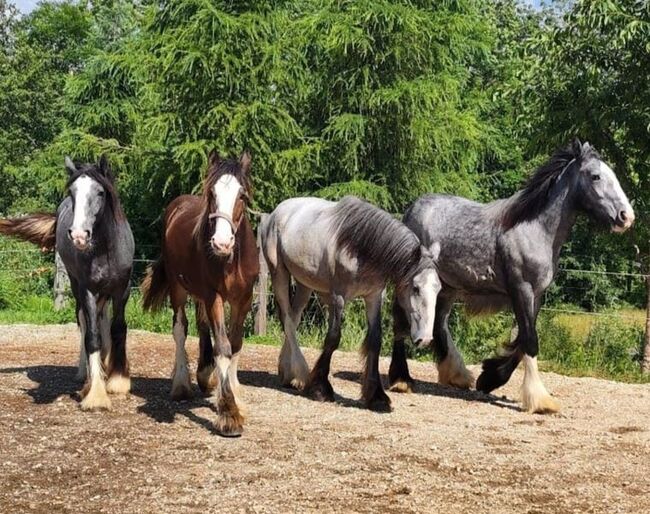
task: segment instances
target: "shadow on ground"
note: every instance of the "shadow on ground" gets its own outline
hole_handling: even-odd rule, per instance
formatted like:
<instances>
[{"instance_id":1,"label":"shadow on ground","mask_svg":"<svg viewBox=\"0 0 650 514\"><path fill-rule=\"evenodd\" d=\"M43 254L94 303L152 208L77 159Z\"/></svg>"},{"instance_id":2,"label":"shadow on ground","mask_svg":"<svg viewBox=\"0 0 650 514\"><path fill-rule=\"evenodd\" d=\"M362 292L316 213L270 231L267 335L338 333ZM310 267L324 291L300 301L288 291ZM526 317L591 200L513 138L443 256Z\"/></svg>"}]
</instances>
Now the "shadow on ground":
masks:
<instances>
[{"instance_id":1,"label":"shadow on ground","mask_svg":"<svg viewBox=\"0 0 650 514\"><path fill-rule=\"evenodd\" d=\"M516 402L507 398L485 393L475 390L465 390L443 385L436 383L419 380L415 380L414 392L410 394L421 394L456 399L472 402L477 402L488 403L497 407L520 411L521 409ZM334 377L344 380L356 382L360 382L361 378L361 374L357 372L347 371L341 371L334 374ZM388 377L382 374L382 380L385 386L388 384ZM390 392L391 395L402 394L408 394L410 393L402 393Z\"/></svg>"}]
</instances>

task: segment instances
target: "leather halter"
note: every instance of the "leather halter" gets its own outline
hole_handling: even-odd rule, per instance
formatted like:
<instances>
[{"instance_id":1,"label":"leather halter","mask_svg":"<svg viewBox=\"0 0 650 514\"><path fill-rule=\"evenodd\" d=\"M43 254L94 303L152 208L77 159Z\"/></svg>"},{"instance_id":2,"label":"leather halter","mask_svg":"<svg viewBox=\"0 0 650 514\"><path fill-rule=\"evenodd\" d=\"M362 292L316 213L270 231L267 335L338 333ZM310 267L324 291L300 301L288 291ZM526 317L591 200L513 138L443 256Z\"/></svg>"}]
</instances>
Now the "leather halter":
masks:
<instances>
[{"instance_id":1,"label":"leather halter","mask_svg":"<svg viewBox=\"0 0 650 514\"><path fill-rule=\"evenodd\" d=\"M225 220L229 223L234 234L237 232L238 226L235 225L234 221L231 216L226 213L219 211L215 211L217 212L211 213L208 215L208 219L212 220L214 219L218 219L220 218Z\"/></svg>"}]
</instances>

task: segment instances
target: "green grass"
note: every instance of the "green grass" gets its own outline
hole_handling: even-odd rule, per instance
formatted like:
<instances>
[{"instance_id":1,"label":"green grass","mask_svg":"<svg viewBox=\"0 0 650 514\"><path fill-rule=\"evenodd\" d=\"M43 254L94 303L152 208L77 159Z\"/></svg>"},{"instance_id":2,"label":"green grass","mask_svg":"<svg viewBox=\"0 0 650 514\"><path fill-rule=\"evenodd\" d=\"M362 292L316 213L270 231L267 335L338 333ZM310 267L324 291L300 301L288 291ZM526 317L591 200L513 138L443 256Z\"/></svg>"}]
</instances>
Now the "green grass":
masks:
<instances>
[{"instance_id":1,"label":"green grass","mask_svg":"<svg viewBox=\"0 0 650 514\"><path fill-rule=\"evenodd\" d=\"M645 312L639 309L628 308L596 314L543 311L538 321L538 329L540 340L540 359L542 368L573 376L591 376L633 382L650 382L650 376L640 374L639 367L645 322ZM0 243L0 324L28 323L33 324L57 324L75 322L75 315L72 302L59 312L53 311L52 288L52 256L38 252L21 243ZM467 363L477 363L496 352L509 339L512 326L512 315L508 313L468 319L460 309L455 309L450 319L451 329L458 346ZM140 329L166 334L171 334L172 313L169 308L157 313L146 313L142 311L139 291L134 289L126 311L128 326L132 329ZM365 311L362 301L356 301L347 306L344 317L340 350L355 351L362 345L366 330ZM307 308L299 330L299 343L304 346L320 348L325 337L327 323L325 310L314 299ZM275 315L270 314L268 318L267 335L254 336L252 315L248 317L245 329L247 344L261 344L279 346L284 338L280 324ZM390 355L392 343L392 325L389 296L384 303L382 314L382 354ZM196 336L194 309L188 307L189 333ZM412 351L410 357L428 361L432 359L430 351ZM570 306L556 306L561 310L578 310Z\"/></svg>"}]
</instances>

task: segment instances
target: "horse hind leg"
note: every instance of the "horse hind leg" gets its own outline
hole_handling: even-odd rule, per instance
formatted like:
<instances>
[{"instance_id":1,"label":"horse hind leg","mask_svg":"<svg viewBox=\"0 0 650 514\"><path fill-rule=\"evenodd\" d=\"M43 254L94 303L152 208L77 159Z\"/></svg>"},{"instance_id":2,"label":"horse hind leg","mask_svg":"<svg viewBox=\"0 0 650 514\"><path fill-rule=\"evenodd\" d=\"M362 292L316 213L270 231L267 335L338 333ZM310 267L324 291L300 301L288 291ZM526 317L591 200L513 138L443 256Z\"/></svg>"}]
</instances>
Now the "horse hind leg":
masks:
<instances>
[{"instance_id":1,"label":"horse hind leg","mask_svg":"<svg viewBox=\"0 0 650 514\"><path fill-rule=\"evenodd\" d=\"M199 357L197 369L197 381L201 391L205 394L210 394L217 387L217 380L215 372L213 349L210 333L210 327L208 318L204 303L197 299L195 302L196 316L199 338Z\"/></svg>"},{"instance_id":2,"label":"horse hind leg","mask_svg":"<svg viewBox=\"0 0 650 514\"><path fill-rule=\"evenodd\" d=\"M77 310L77 321L80 334L80 351L79 355L78 368L76 376L76 381L83 383L86 381L88 374L88 357L86 351L85 344L86 324L84 315L80 307Z\"/></svg>"},{"instance_id":3,"label":"horse hind leg","mask_svg":"<svg viewBox=\"0 0 650 514\"><path fill-rule=\"evenodd\" d=\"M437 305L434 329L434 351L438 361L437 365L438 373L438 382L443 385L453 386L462 389L472 389L475 385L475 379L473 375L466 367L463 359L453 341L448 324L449 315L453 306L453 299L443 299L441 298Z\"/></svg>"},{"instance_id":4,"label":"horse hind leg","mask_svg":"<svg viewBox=\"0 0 650 514\"><path fill-rule=\"evenodd\" d=\"M110 313L110 308L108 300L103 299L98 302L98 325L101 344L101 356L105 371L110 369L110 365L112 345L110 329L111 322Z\"/></svg>"},{"instance_id":5,"label":"horse hind leg","mask_svg":"<svg viewBox=\"0 0 650 514\"><path fill-rule=\"evenodd\" d=\"M289 386L302 391L309 380L309 369L303 354L297 343L297 327L303 310L309 298L311 291L302 285L297 283L296 293L292 307L289 296L290 275L284 264L280 263L272 270L272 279L273 289L285 335L278 362L278 375L283 386Z\"/></svg>"},{"instance_id":6,"label":"horse hind leg","mask_svg":"<svg viewBox=\"0 0 650 514\"><path fill-rule=\"evenodd\" d=\"M325 339L324 348L309 376L309 381L305 389L305 394L317 401L334 401L334 391L329 380L329 373L333 352L337 349L340 342L342 316L345 303L344 298L338 295L333 295L329 304L329 318L328 331Z\"/></svg>"},{"instance_id":7,"label":"horse hind leg","mask_svg":"<svg viewBox=\"0 0 650 514\"><path fill-rule=\"evenodd\" d=\"M185 304L187 300L187 294L177 286L172 291L171 298L172 307L174 311L173 318L173 335L176 347L174 365L172 377L171 397L175 400L189 399L192 395L191 384L187 354L185 348L185 343L187 336L188 323L185 311Z\"/></svg>"},{"instance_id":8,"label":"horse hind leg","mask_svg":"<svg viewBox=\"0 0 650 514\"><path fill-rule=\"evenodd\" d=\"M296 283L296 288L291 305L291 310L290 315L291 323L289 329L291 333L289 345L283 345L280 357L280 361L284 369L288 369L286 380L291 386L298 390L303 390L309 378L309 369L303 353L298 344L297 337L297 328L300 323L303 311L307 304L311 295L312 290L300 283Z\"/></svg>"}]
</instances>

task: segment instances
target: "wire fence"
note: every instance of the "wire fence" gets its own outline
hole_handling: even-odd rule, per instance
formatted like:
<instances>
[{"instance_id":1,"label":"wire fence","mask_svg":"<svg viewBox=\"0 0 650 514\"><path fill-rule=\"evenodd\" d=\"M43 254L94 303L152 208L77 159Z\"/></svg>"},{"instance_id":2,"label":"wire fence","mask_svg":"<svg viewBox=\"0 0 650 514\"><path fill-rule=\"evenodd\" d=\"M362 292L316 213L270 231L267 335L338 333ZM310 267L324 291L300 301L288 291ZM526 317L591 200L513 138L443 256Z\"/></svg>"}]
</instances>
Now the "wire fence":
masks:
<instances>
[{"instance_id":1,"label":"wire fence","mask_svg":"<svg viewBox=\"0 0 650 514\"><path fill-rule=\"evenodd\" d=\"M53 276L55 270L53 253L44 253L34 247L0 249L0 274L7 274L21 282L28 282L34 279ZM639 281L639 285L648 279L648 275L641 273L586 269L580 269L572 267L559 267L557 279L569 277L598 276L609 279L616 278ZM636 323L640 322L640 317L630 315L628 311L618 312L614 311L600 312L588 311L562 306L549 305L546 297L545 305L541 310L549 313L558 314L588 316L601 319L618 319L622 321ZM306 307L303 319L303 324L322 324L326 319L326 309L315 296ZM134 274L131 288L134 292L139 290L139 285L148 265L152 264L155 260L141 257L134 259ZM259 305L260 297L264 294L269 314L274 310L273 293L269 290L255 289L254 305ZM575 285L563 284L560 289L578 294L592 292L593 287L589 285ZM157 245L139 245L136 250L136 255L150 254L157 249ZM41 308L46 309L52 308L53 302L50 306L43 300ZM23 285L25 290L30 290L29 283ZM43 293L43 283L38 292Z\"/></svg>"}]
</instances>

